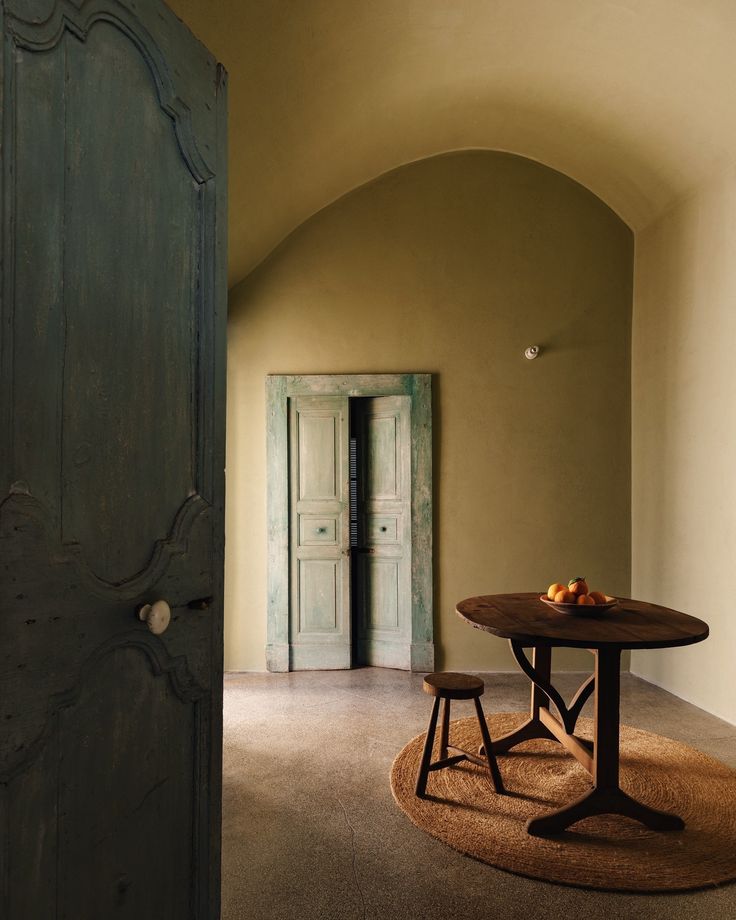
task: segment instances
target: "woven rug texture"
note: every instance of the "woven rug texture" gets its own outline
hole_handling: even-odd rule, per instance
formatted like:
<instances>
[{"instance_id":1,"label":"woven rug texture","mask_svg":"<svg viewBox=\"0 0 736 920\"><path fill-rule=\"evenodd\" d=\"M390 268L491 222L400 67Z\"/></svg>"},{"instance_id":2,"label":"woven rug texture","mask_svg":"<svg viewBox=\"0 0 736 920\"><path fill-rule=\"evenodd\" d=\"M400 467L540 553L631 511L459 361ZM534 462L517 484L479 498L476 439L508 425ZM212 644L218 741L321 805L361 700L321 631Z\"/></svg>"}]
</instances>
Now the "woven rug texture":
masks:
<instances>
[{"instance_id":1,"label":"woven rug texture","mask_svg":"<svg viewBox=\"0 0 736 920\"><path fill-rule=\"evenodd\" d=\"M736 771L681 742L630 727L621 726L621 789L649 806L681 815L687 825L683 831L655 832L634 821L618 816L597 816L584 819L554 838L532 837L525 832L526 820L567 804L590 790L592 782L586 770L555 741L530 741L497 758L508 794L501 797L494 792L488 771L468 762L430 773L425 800L416 797L414 791L425 735L416 736L397 756L391 770L391 789L398 805L418 828L465 854L496 867L520 875L578 887L636 892L682 891L719 885L736 879ZM450 743L475 752L482 741L475 717L451 721ZM527 716L516 713L500 713L487 718L492 738L496 738L522 723ZM592 739L592 720L580 718L575 734ZM433 760L439 759L436 742Z\"/></svg>"}]
</instances>

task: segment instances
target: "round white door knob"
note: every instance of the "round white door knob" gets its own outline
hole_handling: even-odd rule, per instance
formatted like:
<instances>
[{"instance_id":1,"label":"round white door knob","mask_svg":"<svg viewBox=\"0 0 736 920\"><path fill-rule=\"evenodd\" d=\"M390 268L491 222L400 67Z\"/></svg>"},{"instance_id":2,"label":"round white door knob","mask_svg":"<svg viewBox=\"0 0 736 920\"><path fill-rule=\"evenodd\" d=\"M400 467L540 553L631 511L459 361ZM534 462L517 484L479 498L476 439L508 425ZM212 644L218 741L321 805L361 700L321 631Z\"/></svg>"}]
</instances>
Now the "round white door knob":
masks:
<instances>
[{"instance_id":1,"label":"round white door knob","mask_svg":"<svg viewBox=\"0 0 736 920\"><path fill-rule=\"evenodd\" d=\"M169 625L171 617L171 611L168 603L164 600L159 600L151 604L143 605L138 612L138 617L141 621L146 623L150 631L155 635L159 635L163 633Z\"/></svg>"}]
</instances>

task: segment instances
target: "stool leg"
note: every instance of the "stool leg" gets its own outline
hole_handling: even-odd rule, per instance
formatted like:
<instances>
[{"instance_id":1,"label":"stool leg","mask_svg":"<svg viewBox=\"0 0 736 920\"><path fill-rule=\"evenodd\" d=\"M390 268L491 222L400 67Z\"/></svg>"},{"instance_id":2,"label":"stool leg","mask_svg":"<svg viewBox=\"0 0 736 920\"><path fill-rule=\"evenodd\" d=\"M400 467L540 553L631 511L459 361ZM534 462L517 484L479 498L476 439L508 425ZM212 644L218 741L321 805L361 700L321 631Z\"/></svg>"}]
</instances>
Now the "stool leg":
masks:
<instances>
[{"instance_id":1,"label":"stool leg","mask_svg":"<svg viewBox=\"0 0 736 920\"><path fill-rule=\"evenodd\" d=\"M425 741L415 792L418 797L425 797L430 764L439 710L440 701L440 697L435 697Z\"/></svg>"},{"instance_id":2,"label":"stool leg","mask_svg":"<svg viewBox=\"0 0 736 920\"><path fill-rule=\"evenodd\" d=\"M439 755L440 759L444 759L448 757L449 730L450 714L450 706L451 700L448 698L444 698L443 701L441 722L440 749Z\"/></svg>"},{"instance_id":3,"label":"stool leg","mask_svg":"<svg viewBox=\"0 0 736 920\"><path fill-rule=\"evenodd\" d=\"M479 699L475 697L474 701L484 747L488 765L496 792L500 794L505 794L505 790L500 772L495 755L492 749L492 742L488 728Z\"/></svg>"}]
</instances>

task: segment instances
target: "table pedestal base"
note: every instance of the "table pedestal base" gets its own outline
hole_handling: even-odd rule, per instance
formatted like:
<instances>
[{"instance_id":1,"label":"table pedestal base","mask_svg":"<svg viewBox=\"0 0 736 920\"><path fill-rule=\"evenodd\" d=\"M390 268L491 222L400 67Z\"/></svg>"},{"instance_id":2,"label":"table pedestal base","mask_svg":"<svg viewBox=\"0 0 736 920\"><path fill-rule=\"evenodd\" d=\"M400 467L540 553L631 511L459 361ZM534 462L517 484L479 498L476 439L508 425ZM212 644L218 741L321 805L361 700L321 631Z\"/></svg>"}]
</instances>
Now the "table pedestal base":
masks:
<instances>
[{"instance_id":1,"label":"table pedestal base","mask_svg":"<svg viewBox=\"0 0 736 920\"><path fill-rule=\"evenodd\" d=\"M655 831L682 830L685 826L684 821L678 816L653 809L634 799L618 787L607 789L595 786L591 791L577 800L559 809L542 816L529 819L526 825L527 832L533 836L545 837L560 833L576 822L587 817L605 814L621 815L638 821Z\"/></svg>"},{"instance_id":2,"label":"table pedestal base","mask_svg":"<svg viewBox=\"0 0 736 920\"><path fill-rule=\"evenodd\" d=\"M511 639L510 644L515 658L532 683L530 718L518 728L493 742L493 752L498 755L506 753L517 744L534 739L555 740L562 744L592 775L593 790L563 808L527 821L527 832L534 836L549 836L560 833L579 820L595 815L614 814L631 818L656 831L682 830L685 825L681 817L653 809L632 798L619 787L620 649L595 649L595 672L580 688L568 707L551 682L551 648L540 646L534 648L533 661L529 662L520 644ZM573 734L583 704L595 692L594 743ZM550 711L550 702L554 702L560 714L559 720Z\"/></svg>"}]
</instances>

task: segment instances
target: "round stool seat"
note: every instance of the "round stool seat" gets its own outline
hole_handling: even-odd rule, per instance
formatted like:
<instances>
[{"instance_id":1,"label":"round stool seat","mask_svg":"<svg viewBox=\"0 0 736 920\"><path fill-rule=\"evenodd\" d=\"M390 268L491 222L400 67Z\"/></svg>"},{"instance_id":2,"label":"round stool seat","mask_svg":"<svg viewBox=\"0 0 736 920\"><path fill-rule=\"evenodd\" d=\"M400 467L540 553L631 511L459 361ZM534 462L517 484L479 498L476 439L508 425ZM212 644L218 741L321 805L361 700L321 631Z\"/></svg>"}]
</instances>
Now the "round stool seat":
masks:
<instances>
[{"instance_id":1,"label":"round stool seat","mask_svg":"<svg viewBox=\"0 0 736 920\"><path fill-rule=\"evenodd\" d=\"M426 675L423 682L423 690L430 695L444 699L466 700L479 698L484 693L484 682L479 678L467 674L452 672L437 672Z\"/></svg>"},{"instance_id":2,"label":"round stool seat","mask_svg":"<svg viewBox=\"0 0 736 920\"><path fill-rule=\"evenodd\" d=\"M449 767L466 760L488 769L496 793L505 794L504 786L493 749L493 744L483 712L480 699L484 691L484 682L479 678L466 674L453 672L434 672L424 677L423 690L434 698L415 789L416 796L426 798L427 781L431 772ZM483 744L477 755L450 744L450 709L452 700L473 700ZM434 742L440 706L442 710L441 730L439 742L439 760L432 761Z\"/></svg>"}]
</instances>

